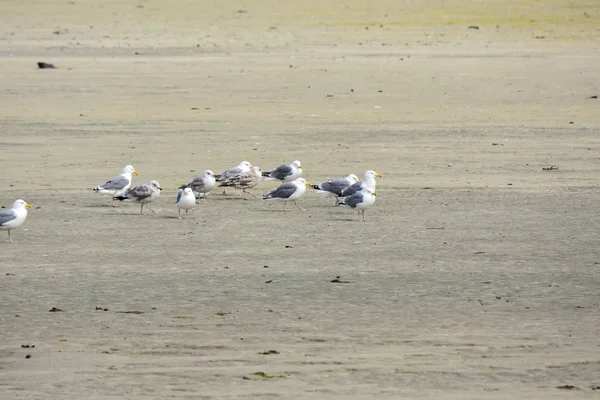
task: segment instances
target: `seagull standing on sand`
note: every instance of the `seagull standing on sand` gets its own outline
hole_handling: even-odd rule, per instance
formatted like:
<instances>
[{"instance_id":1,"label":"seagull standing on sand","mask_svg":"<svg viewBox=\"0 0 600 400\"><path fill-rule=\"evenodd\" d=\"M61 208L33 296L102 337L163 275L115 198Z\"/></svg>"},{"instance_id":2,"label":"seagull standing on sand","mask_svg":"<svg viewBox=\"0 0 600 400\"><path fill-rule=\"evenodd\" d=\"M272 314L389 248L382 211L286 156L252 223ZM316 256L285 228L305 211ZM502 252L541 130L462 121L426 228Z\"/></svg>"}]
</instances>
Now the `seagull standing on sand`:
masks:
<instances>
[{"instance_id":1,"label":"seagull standing on sand","mask_svg":"<svg viewBox=\"0 0 600 400\"><path fill-rule=\"evenodd\" d=\"M105 183L98 186L92 190L102 194L110 194L112 197L112 207L116 207L115 202L116 198L125 194L131 185L132 179L132 174L138 175L138 173L131 164L124 167L122 174L119 175L111 179Z\"/></svg>"},{"instance_id":2,"label":"seagull standing on sand","mask_svg":"<svg viewBox=\"0 0 600 400\"><path fill-rule=\"evenodd\" d=\"M207 195L216 185L215 175L212 170L206 170L202 175L194 178L191 182L186 185L180 185L179 189L191 188L197 198L202 196L205 200Z\"/></svg>"},{"instance_id":3,"label":"seagull standing on sand","mask_svg":"<svg viewBox=\"0 0 600 400\"><path fill-rule=\"evenodd\" d=\"M347 188L351 185L359 182L358 177L354 174L350 174L345 177L336 179L329 180L317 185L311 185L312 188L316 190L318 194L324 194L333 195L336 199L336 206L339 202L337 198L341 195L343 190Z\"/></svg>"},{"instance_id":4,"label":"seagull standing on sand","mask_svg":"<svg viewBox=\"0 0 600 400\"><path fill-rule=\"evenodd\" d=\"M289 164L283 164L272 170L271 171L263 172L264 180L279 180L285 182L293 181L294 180L302 175L302 170L301 161L296 160Z\"/></svg>"},{"instance_id":5,"label":"seagull standing on sand","mask_svg":"<svg viewBox=\"0 0 600 400\"><path fill-rule=\"evenodd\" d=\"M148 184L142 184L136 185L129 189L126 194L122 196L116 197L117 200L131 202L136 202L141 203L141 207L140 214L142 214L144 205L153 212L158 213L147 205L152 202L158 198L162 189L157 181L153 180Z\"/></svg>"},{"instance_id":6,"label":"seagull standing on sand","mask_svg":"<svg viewBox=\"0 0 600 400\"><path fill-rule=\"evenodd\" d=\"M179 217L183 208L186 212L184 218L186 217L189 210L195 207L196 203L196 198L192 189L188 187L183 189L179 189L176 204L178 208Z\"/></svg>"},{"instance_id":7,"label":"seagull standing on sand","mask_svg":"<svg viewBox=\"0 0 600 400\"><path fill-rule=\"evenodd\" d=\"M258 185L262 179L262 171L258 166L254 166L251 170L240 174L233 177L222 183L220 186L233 187L236 189L242 189L242 193L247 193L254 197L252 193L245 191Z\"/></svg>"},{"instance_id":8,"label":"seagull standing on sand","mask_svg":"<svg viewBox=\"0 0 600 400\"><path fill-rule=\"evenodd\" d=\"M251 163L247 161L243 161L236 167L230 168L215 176L215 180L218 182L224 182L233 177L242 173L249 171L253 167ZM226 190L224 189L222 194L226 195Z\"/></svg>"},{"instance_id":9,"label":"seagull standing on sand","mask_svg":"<svg viewBox=\"0 0 600 400\"><path fill-rule=\"evenodd\" d=\"M5 210L0 212L0 229L4 230L8 230L9 243L13 243L11 235L11 230L15 229L20 227L25 220L28 214L27 209L33 207L27 203L23 200L19 199L14 202L12 208Z\"/></svg>"},{"instance_id":10,"label":"seagull standing on sand","mask_svg":"<svg viewBox=\"0 0 600 400\"><path fill-rule=\"evenodd\" d=\"M358 214L358 219L360 222L360 215L362 212L363 222L365 221L364 213L366 208L374 204L376 199L376 193L370 190L365 188L351 195L344 198L342 202L339 203L339 206L347 206L353 209L356 209Z\"/></svg>"},{"instance_id":11,"label":"seagull standing on sand","mask_svg":"<svg viewBox=\"0 0 600 400\"><path fill-rule=\"evenodd\" d=\"M264 200L271 200L284 201L284 205L283 210L284 212L288 201L293 201L294 204L303 211L307 211L296 203L296 198L297 199L305 193L306 189L310 184L306 182L305 178L298 178L293 181L284 183L278 187L272 190L263 197Z\"/></svg>"},{"instance_id":12,"label":"seagull standing on sand","mask_svg":"<svg viewBox=\"0 0 600 400\"><path fill-rule=\"evenodd\" d=\"M364 175L363 181L353 184L347 188L343 190L340 197L344 197L349 196L364 189L367 189L374 193L376 189L376 184L375 177L382 177L382 175L377 173L372 170L367 170Z\"/></svg>"}]
</instances>

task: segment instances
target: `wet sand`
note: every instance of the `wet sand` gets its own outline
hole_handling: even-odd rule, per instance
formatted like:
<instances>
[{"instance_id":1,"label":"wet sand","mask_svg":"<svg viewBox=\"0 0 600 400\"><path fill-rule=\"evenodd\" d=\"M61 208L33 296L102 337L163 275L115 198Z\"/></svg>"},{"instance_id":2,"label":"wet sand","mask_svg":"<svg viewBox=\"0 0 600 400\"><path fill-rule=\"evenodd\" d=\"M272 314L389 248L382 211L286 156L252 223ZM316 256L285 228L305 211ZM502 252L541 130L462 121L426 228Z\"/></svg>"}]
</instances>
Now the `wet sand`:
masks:
<instances>
[{"instance_id":1,"label":"wet sand","mask_svg":"<svg viewBox=\"0 0 600 400\"><path fill-rule=\"evenodd\" d=\"M551 398L597 398L599 390L600 257L598 253L600 144L598 102L600 75L598 50L600 7L593 2L484 2L380 2L369 6L356 1L284 5L269 1L208 3L129 1L99 5L87 0L49 4L1 6L0 52L4 79L0 80L1 154L0 205L9 207L17 197L34 205L23 227L13 232L14 245L0 234L0 395L3 399L154 398L446 398L450 399ZM177 219L176 188L208 168L219 172L246 159L266 170L296 159L302 160L305 178L312 183L373 168L384 176L378 182L376 203L361 223L350 210L332 207L332 200L309 192L298 201L307 211L262 201L259 196L277 185L266 181L251 191L258 197L222 196L217 189L184 220ZM157 179L165 189L154 207L162 213L139 215L139 205L110 208L110 198L88 191L132 163L140 173L134 184ZM37 70L38 60L55 64L57 69Z\"/></svg>"}]
</instances>

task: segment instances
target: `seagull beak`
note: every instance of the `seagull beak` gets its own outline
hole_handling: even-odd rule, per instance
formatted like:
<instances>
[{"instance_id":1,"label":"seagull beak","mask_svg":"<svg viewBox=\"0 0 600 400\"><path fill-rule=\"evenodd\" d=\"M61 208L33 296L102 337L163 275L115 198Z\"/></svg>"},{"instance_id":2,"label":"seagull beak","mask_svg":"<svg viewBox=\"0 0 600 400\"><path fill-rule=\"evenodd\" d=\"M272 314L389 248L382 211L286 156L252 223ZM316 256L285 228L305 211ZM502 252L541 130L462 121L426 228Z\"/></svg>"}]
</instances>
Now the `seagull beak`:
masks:
<instances>
[{"instance_id":1,"label":"seagull beak","mask_svg":"<svg viewBox=\"0 0 600 400\"><path fill-rule=\"evenodd\" d=\"M376 196L376 194L377 193L373 192L373 196Z\"/></svg>"},{"instance_id":2,"label":"seagull beak","mask_svg":"<svg viewBox=\"0 0 600 400\"><path fill-rule=\"evenodd\" d=\"M25 207L28 208L32 208L32 205L30 204L26 204Z\"/></svg>"},{"instance_id":3,"label":"seagull beak","mask_svg":"<svg viewBox=\"0 0 600 400\"><path fill-rule=\"evenodd\" d=\"M306 186L309 187L311 186L311 184L307 182L306 181Z\"/></svg>"},{"instance_id":4,"label":"seagull beak","mask_svg":"<svg viewBox=\"0 0 600 400\"><path fill-rule=\"evenodd\" d=\"M380 178L382 178L382 175L378 173L375 175Z\"/></svg>"},{"instance_id":5,"label":"seagull beak","mask_svg":"<svg viewBox=\"0 0 600 400\"><path fill-rule=\"evenodd\" d=\"M254 166L252 165L250 165L250 168L254 168Z\"/></svg>"},{"instance_id":6,"label":"seagull beak","mask_svg":"<svg viewBox=\"0 0 600 400\"><path fill-rule=\"evenodd\" d=\"M160 187L157 188L162 191L163 189Z\"/></svg>"},{"instance_id":7,"label":"seagull beak","mask_svg":"<svg viewBox=\"0 0 600 400\"><path fill-rule=\"evenodd\" d=\"M302 166L298 166L298 169L302 169Z\"/></svg>"},{"instance_id":8,"label":"seagull beak","mask_svg":"<svg viewBox=\"0 0 600 400\"><path fill-rule=\"evenodd\" d=\"M135 171L132 173L137 176L139 174L137 173L139 172Z\"/></svg>"}]
</instances>

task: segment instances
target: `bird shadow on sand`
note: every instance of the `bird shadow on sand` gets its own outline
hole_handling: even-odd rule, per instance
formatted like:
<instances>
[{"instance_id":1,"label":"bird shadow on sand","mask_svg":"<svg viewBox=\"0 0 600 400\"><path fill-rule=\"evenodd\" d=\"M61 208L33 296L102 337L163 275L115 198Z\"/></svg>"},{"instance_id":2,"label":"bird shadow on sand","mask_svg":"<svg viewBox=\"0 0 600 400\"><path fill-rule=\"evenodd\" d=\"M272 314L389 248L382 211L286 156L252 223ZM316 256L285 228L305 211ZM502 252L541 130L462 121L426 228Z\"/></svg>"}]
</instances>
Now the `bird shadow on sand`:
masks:
<instances>
[{"instance_id":1,"label":"bird shadow on sand","mask_svg":"<svg viewBox=\"0 0 600 400\"><path fill-rule=\"evenodd\" d=\"M200 220L192 215L188 215L188 217L179 216L176 214L172 215L161 215L160 217L165 219L178 220L196 220L196 222L199 222Z\"/></svg>"},{"instance_id":2,"label":"bird shadow on sand","mask_svg":"<svg viewBox=\"0 0 600 400\"><path fill-rule=\"evenodd\" d=\"M234 194L232 196L231 194L226 196L224 195L219 196L218 198L216 197L213 198L213 201L229 201L233 200L235 201L252 200L254 199L250 196L247 198L242 197L244 196L238 196Z\"/></svg>"},{"instance_id":3,"label":"bird shadow on sand","mask_svg":"<svg viewBox=\"0 0 600 400\"><path fill-rule=\"evenodd\" d=\"M114 209L118 209L122 207L112 207L109 202L108 204L87 204L83 207L88 208L101 208Z\"/></svg>"},{"instance_id":4,"label":"bird shadow on sand","mask_svg":"<svg viewBox=\"0 0 600 400\"><path fill-rule=\"evenodd\" d=\"M308 209L307 211L303 211L298 209L294 210L295 209L288 209L284 210L279 208L280 209L268 208L264 209L260 208L262 209L251 210L254 212L276 213L287 214L298 213L303 214L307 214L309 213Z\"/></svg>"}]
</instances>

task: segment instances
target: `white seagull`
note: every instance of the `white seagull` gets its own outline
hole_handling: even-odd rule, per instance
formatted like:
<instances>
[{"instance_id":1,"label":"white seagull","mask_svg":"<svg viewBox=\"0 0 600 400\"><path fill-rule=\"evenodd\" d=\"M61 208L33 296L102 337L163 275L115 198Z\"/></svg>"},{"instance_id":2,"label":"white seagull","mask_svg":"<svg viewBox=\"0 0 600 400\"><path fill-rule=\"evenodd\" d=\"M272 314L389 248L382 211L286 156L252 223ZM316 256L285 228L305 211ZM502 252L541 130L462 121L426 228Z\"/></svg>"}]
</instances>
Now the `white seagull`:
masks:
<instances>
[{"instance_id":1,"label":"white seagull","mask_svg":"<svg viewBox=\"0 0 600 400\"><path fill-rule=\"evenodd\" d=\"M376 199L376 193L368 189L363 189L349 196L345 197L343 201L339 203L339 206L347 206L353 209L356 209L358 213L358 219L360 222L360 215L362 212L363 222L365 221L364 213L366 208L374 204Z\"/></svg>"},{"instance_id":2,"label":"white seagull","mask_svg":"<svg viewBox=\"0 0 600 400\"><path fill-rule=\"evenodd\" d=\"M196 203L196 198L192 189L188 187L183 189L179 189L177 197L176 205L178 209L179 216L183 208L186 212L184 218L186 217L189 210L195 207Z\"/></svg>"},{"instance_id":3,"label":"white seagull","mask_svg":"<svg viewBox=\"0 0 600 400\"><path fill-rule=\"evenodd\" d=\"M381 178L383 175L379 174L372 170L367 170L364 175L363 181L353 184L347 188L343 190L340 197L344 197L349 196L364 189L367 189L374 193L376 189L376 184L375 177Z\"/></svg>"},{"instance_id":4,"label":"white seagull","mask_svg":"<svg viewBox=\"0 0 600 400\"><path fill-rule=\"evenodd\" d=\"M98 186L92 190L102 194L110 194L112 197L112 206L116 208L115 202L116 198L125 194L131 185L132 179L132 174L138 175L138 173L131 164L124 167L122 174L119 175L111 179L105 183Z\"/></svg>"},{"instance_id":5,"label":"white seagull","mask_svg":"<svg viewBox=\"0 0 600 400\"><path fill-rule=\"evenodd\" d=\"M307 211L296 203L296 198L297 199L305 193L306 189L310 184L306 182L305 178L298 178L293 181L284 183L279 186L263 196L263 200L273 200L284 201L284 205L283 210L284 212L288 201L293 201L294 204L303 211Z\"/></svg>"},{"instance_id":6,"label":"white seagull","mask_svg":"<svg viewBox=\"0 0 600 400\"><path fill-rule=\"evenodd\" d=\"M152 202L158 198L162 189L159 184L157 180L153 180L148 184L143 184L135 185L130 189L122 196L116 197L117 200L129 202L136 202L141 203L141 207L140 214L142 214L144 205L146 204L148 209L155 213L159 213L148 206L148 204Z\"/></svg>"},{"instance_id":7,"label":"white seagull","mask_svg":"<svg viewBox=\"0 0 600 400\"><path fill-rule=\"evenodd\" d=\"M272 170L271 171L263 172L264 180L279 180L285 182L293 181L294 180L302 175L302 170L301 161L296 160L289 164L283 164Z\"/></svg>"},{"instance_id":8,"label":"white seagull","mask_svg":"<svg viewBox=\"0 0 600 400\"><path fill-rule=\"evenodd\" d=\"M184 185L180 185L179 189L191 188L197 198L202 196L205 200L207 195L216 185L216 181L215 176L212 170L207 170L200 176L195 177L190 183Z\"/></svg>"},{"instance_id":9,"label":"white seagull","mask_svg":"<svg viewBox=\"0 0 600 400\"><path fill-rule=\"evenodd\" d=\"M317 193L324 194L333 195L336 199L335 206L339 203L337 198L341 195L343 190L347 188L351 185L359 182L358 177L354 174L350 174L345 177L329 180L321 183L317 185L311 185L312 189L316 189Z\"/></svg>"},{"instance_id":10,"label":"white seagull","mask_svg":"<svg viewBox=\"0 0 600 400\"><path fill-rule=\"evenodd\" d=\"M242 173L249 171L253 167L251 163L247 161L243 161L236 167L230 168L215 176L216 182L224 182L233 177ZM222 194L226 195L226 190L224 189Z\"/></svg>"},{"instance_id":11,"label":"white seagull","mask_svg":"<svg viewBox=\"0 0 600 400\"><path fill-rule=\"evenodd\" d=\"M27 208L31 208L32 206L23 200L19 199L14 202L12 208L5 210L0 212L0 229L4 230L8 230L9 242L13 243L11 235L11 230L15 229L20 227L25 220L27 216Z\"/></svg>"}]
</instances>

